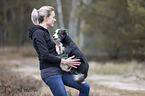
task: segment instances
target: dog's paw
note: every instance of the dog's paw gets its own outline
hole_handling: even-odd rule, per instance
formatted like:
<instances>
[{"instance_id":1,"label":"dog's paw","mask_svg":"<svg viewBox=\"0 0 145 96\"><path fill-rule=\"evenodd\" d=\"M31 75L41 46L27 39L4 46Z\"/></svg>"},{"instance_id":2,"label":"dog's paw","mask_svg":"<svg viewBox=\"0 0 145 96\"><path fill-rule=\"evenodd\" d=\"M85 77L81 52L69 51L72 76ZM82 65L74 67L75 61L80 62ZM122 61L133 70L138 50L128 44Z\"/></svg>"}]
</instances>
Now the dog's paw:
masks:
<instances>
[{"instance_id":1,"label":"dog's paw","mask_svg":"<svg viewBox=\"0 0 145 96\"><path fill-rule=\"evenodd\" d=\"M58 56L60 54L59 47L57 44L55 47L56 49L57 54L58 52Z\"/></svg>"}]
</instances>

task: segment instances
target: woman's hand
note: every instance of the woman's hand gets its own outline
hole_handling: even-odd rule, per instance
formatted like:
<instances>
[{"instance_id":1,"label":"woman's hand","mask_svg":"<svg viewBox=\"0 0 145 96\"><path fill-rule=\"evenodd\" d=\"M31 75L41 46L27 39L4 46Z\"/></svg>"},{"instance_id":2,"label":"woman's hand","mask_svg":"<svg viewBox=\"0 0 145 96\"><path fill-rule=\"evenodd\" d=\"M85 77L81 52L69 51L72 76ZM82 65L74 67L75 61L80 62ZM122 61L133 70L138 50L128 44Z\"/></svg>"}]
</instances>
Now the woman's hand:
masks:
<instances>
[{"instance_id":1,"label":"woman's hand","mask_svg":"<svg viewBox=\"0 0 145 96\"><path fill-rule=\"evenodd\" d=\"M76 68L78 68L75 66L79 66L81 63L80 61L79 63L80 59L72 59L76 56L71 56L73 57L70 57L66 59L61 59L61 64L65 64L71 67Z\"/></svg>"}]
</instances>

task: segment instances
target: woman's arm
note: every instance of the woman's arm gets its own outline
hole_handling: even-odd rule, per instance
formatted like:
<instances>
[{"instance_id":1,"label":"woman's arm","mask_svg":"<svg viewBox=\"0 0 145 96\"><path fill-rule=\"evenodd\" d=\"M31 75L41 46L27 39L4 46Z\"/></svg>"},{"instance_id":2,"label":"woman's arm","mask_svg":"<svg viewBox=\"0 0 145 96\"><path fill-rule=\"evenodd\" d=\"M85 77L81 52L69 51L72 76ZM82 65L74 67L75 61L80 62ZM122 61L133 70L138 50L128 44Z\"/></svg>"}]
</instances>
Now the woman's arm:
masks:
<instances>
[{"instance_id":1,"label":"woman's arm","mask_svg":"<svg viewBox=\"0 0 145 96\"><path fill-rule=\"evenodd\" d=\"M57 64L57 65L64 64L70 66L74 68L78 68L75 66L79 66L80 64L79 59L73 59L75 56L70 57L66 59L62 59L54 55L50 54L47 47L46 42L44 38L44 34L45 35L43 31L41 32L39 31L41 30L37 31L32 35L34 35L33 40L35 39L36 41L34 42L36 42L39 53L38 53L40 57L40 59L45 60L46 60L50 63Z\"/></svg>"},{"instance_id":2,"label":"woman's arm","mask_svg":"<svg viewBox=\"0 0 145 96\"><path fill-rule=\"evenodd\" d=\"M40 60L44 60L50 63L54 64L59 65L61 61L61 58L59 58L52 54L50 54L48 49L47 46L45 35L46 35L44 31L42 30L36 30L33 34L33 40L32 38L33 42L35 42L36 51L38 52L39 58Z\"/></svg>"}]
</instances>

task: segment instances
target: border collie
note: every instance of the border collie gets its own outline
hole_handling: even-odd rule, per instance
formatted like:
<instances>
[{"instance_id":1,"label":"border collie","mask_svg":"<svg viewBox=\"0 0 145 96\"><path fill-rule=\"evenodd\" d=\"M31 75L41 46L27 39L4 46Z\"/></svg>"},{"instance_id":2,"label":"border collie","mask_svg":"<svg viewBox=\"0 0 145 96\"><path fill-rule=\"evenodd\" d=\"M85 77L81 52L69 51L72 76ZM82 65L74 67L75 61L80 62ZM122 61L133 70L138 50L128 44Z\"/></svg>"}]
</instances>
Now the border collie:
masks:
<instances>
[{"instance_id":1,"label":"border collie","mask_svg":"<svg viewBox=\"0 0 145 96\"><path fill-rule=\"evenodd\" d=\"M70 66L64 67L65 66L61 64L60 66L62 70L68 72L76 74L74 76L74 80L79 83L83 83L81 82L86 78L88 73L89 65L87 61L87 60L84 55L73 41L69 36L67 33L68 32L64 29L56 29L54 36L53 34L53 38L55 41L59 41L60 45L60 49L61 48L58 53L59 55L63 56L70 57L75 55L75 59L76 58L80 59L81 65L76 68L68 67ZM64 47L64 51L62 50L63 48L61 47Z\"/></svg>"}]
</instances>

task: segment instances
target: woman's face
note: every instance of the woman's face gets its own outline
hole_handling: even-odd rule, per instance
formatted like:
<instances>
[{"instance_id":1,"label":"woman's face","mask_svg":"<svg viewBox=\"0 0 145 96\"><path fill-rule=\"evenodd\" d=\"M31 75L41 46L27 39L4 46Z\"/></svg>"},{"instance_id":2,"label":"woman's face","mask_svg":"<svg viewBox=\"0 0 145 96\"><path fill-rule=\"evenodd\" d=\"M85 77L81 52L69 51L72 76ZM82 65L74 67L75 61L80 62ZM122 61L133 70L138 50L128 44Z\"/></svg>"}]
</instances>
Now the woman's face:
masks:
<instances>
[{"instance_id":1,"label":"woman's face","mask_svg":"<svg viewBox=\"0 0 145 96\"><path fill-rule=\"evenodd\" d=\"M52 11L50 16L46 18L46 23L48 27L53 27L55 21L56 21L55 17L55 13L56 12Z\"/></svg>"}]
</instances>

